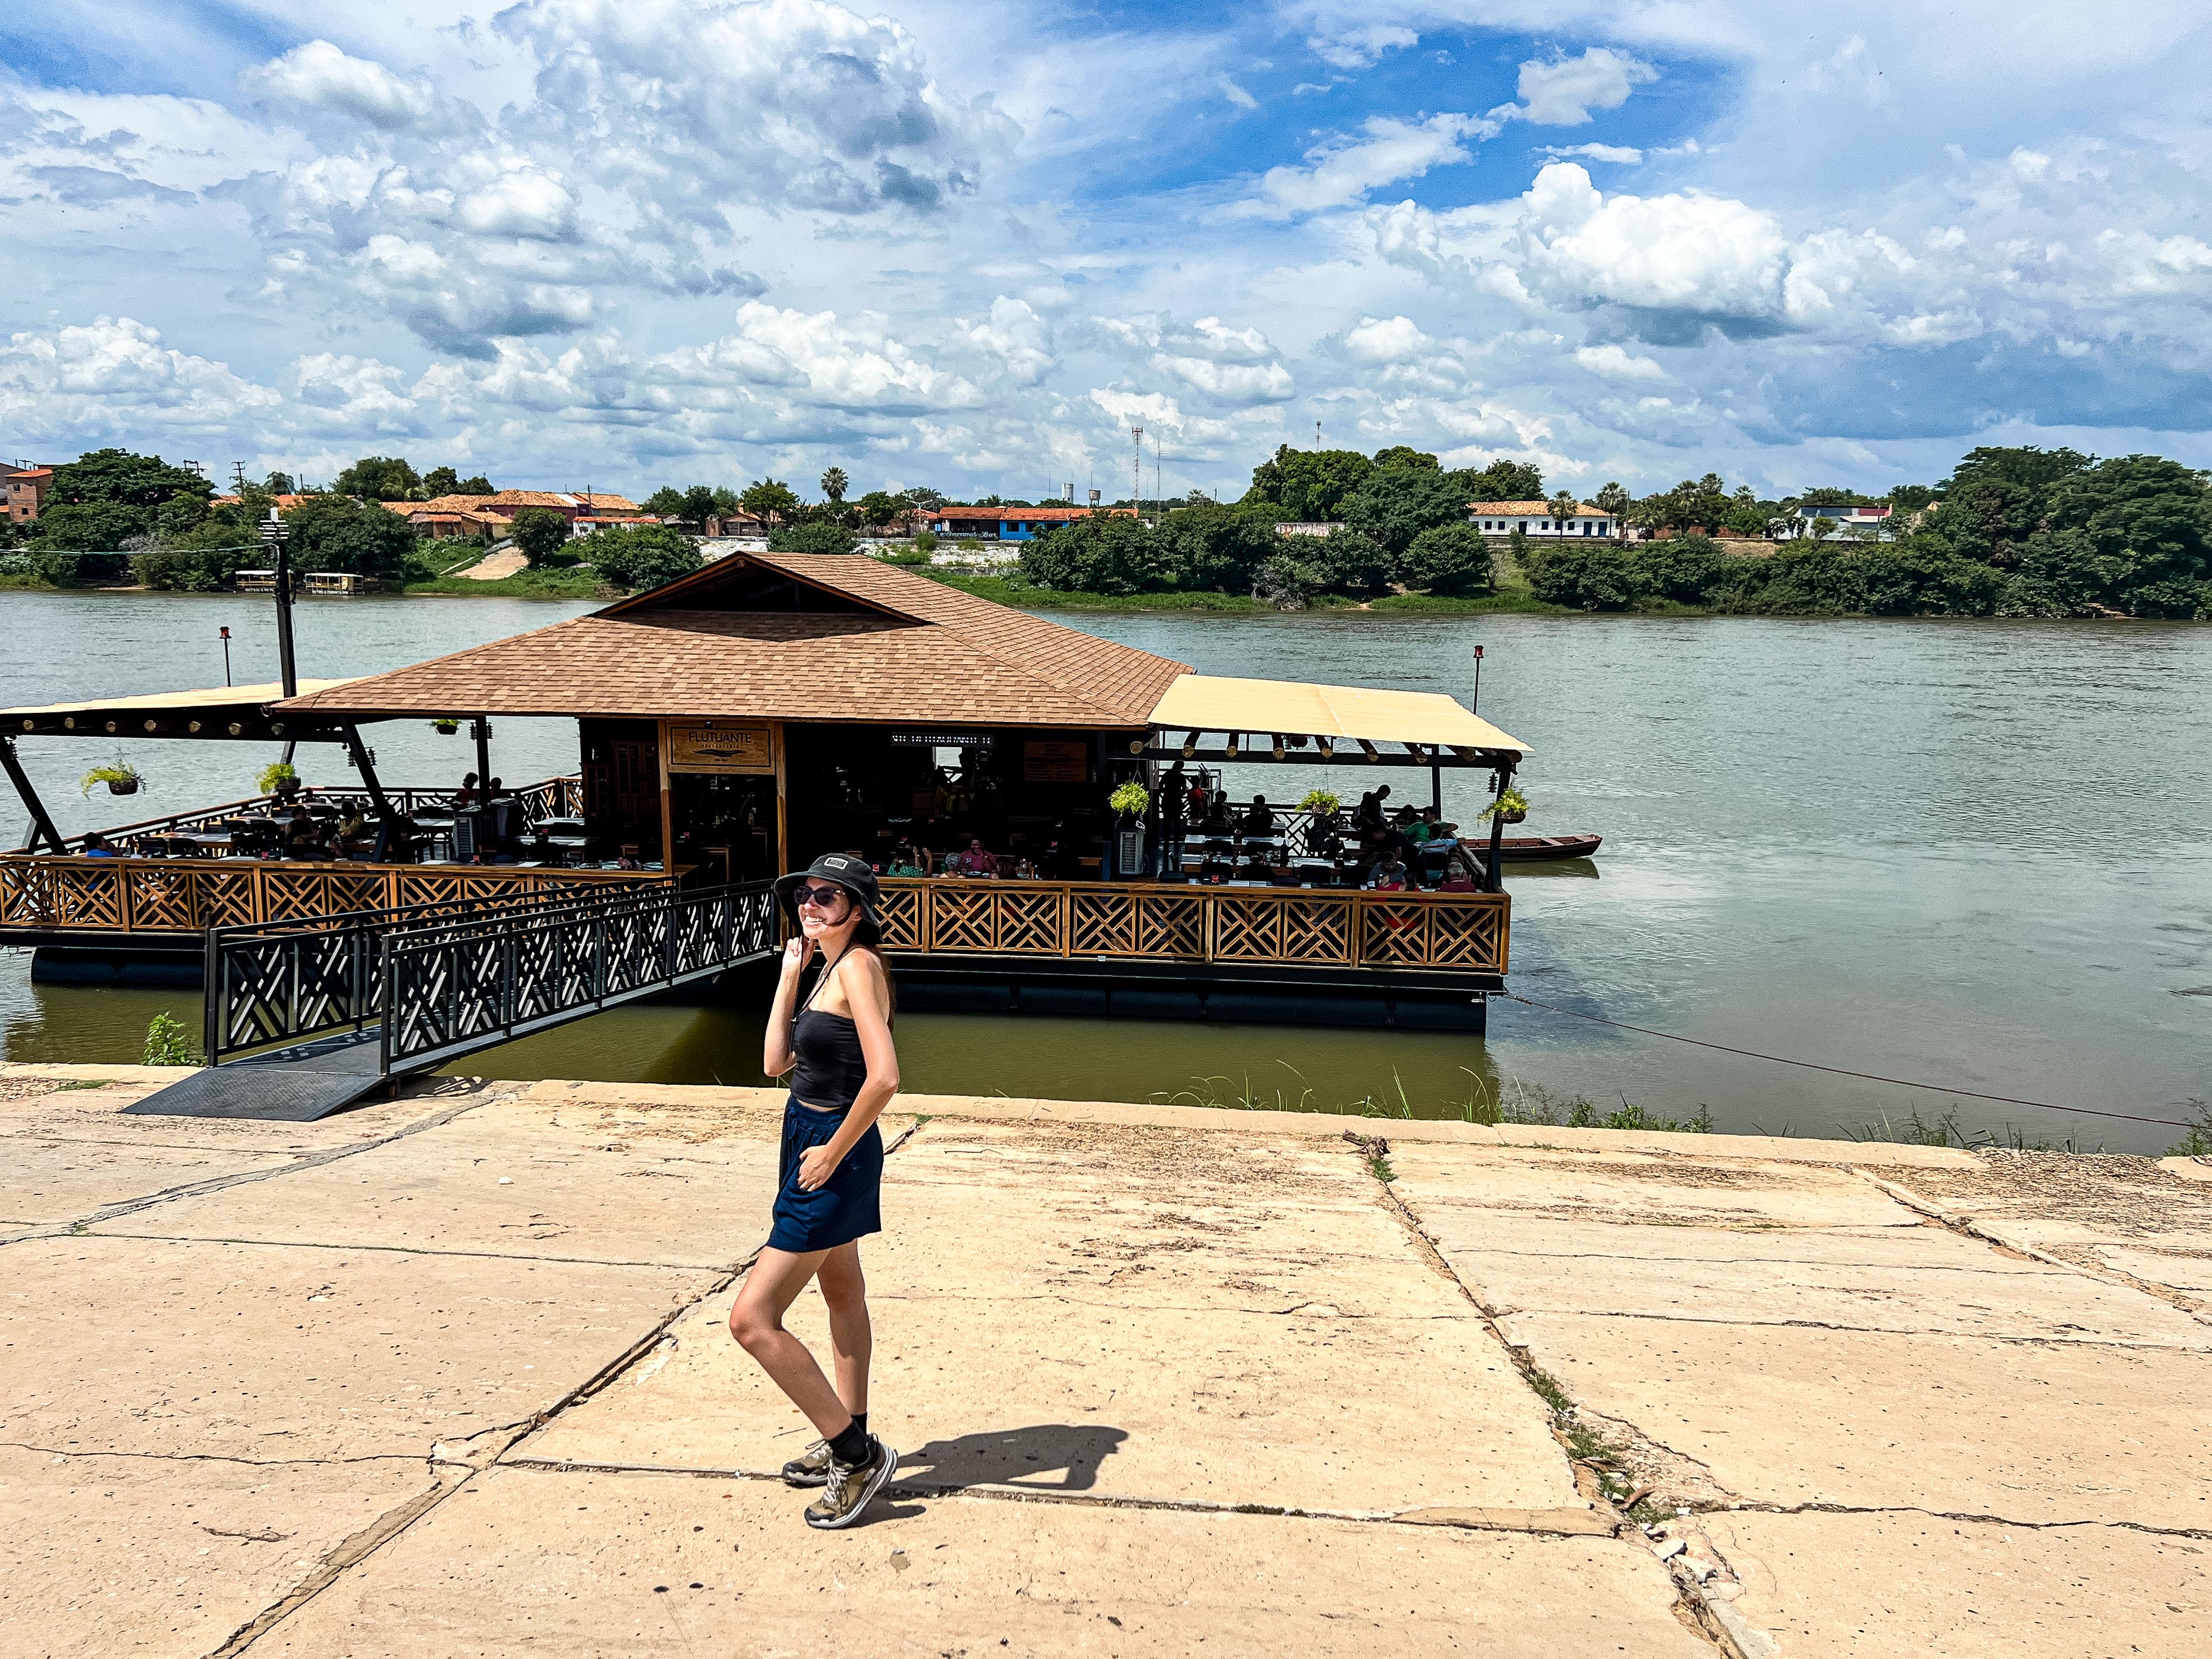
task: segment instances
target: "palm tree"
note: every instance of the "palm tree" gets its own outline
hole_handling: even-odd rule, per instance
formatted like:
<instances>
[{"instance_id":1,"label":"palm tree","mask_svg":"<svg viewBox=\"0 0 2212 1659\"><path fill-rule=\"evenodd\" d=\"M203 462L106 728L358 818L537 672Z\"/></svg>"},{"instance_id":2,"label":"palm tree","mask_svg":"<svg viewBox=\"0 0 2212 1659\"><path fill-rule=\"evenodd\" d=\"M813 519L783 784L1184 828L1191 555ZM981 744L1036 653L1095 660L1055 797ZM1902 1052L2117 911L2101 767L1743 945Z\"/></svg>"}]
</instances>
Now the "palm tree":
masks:
<instances>
[{"instance_id":1,"label":"palm tree","mask_svg":"<svg viewBox=\"0 0 2212 1659\"><path fill-rule=\"evenodd\" d=\"M820 485L823 496L830 502L842 503L848 484L848 476L842 468L832 465L821 476Z\"/></svg>"},{"instance_id":2,"label":"palm tree","mask_svg":"<svg viewBox=\"0 0 2212 1659\"><path fill-rule=\"evenodd\" d=\"M1580 505L1578 500L1571 491L1561 489L1547 502L1547 510L1561 529L1565 530L1572 525Z\"/></svg>"}]
</instances>

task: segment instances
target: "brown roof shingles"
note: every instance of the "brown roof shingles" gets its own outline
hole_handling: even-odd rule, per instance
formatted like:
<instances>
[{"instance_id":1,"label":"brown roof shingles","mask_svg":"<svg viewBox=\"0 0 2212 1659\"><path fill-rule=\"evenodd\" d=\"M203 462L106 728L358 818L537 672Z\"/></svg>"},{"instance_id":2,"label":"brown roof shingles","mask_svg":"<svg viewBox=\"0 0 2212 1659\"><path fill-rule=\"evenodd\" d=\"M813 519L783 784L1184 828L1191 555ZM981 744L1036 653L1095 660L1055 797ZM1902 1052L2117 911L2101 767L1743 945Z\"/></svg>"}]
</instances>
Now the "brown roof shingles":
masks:
<instances>
[{"instance_id":1,"label":"brown roof shingles","mask_svg":"<svg viewBox=\"0 0 2212 1659\"><path fill-rule=\"evenodd\" d=\"M1142 726L1169 683L1188 671L1187 665L979 599L861 555L743 554L668 587L594 614L369 678L287 705L302 711L358 713L749 716L781 720L1119 728ZM682 609L686 599L706 599L732 568L750 560L880 608L872 612L753 612Z\"/></svg>"}]
</instances>

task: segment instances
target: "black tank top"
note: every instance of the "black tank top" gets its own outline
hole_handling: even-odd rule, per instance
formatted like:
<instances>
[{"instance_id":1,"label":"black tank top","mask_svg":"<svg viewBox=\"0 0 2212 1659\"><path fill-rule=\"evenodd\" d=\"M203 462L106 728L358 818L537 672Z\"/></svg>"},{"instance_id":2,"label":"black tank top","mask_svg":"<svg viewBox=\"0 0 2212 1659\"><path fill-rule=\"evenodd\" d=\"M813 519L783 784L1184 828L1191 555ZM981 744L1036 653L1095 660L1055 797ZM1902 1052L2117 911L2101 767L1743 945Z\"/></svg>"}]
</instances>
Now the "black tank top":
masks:
<instances>
[{"instance_id":1,"label":"black tank top","mask_svg":"<svg viewBox=\"0 0 2212 1659\"><path fill-rule=\"evenodd\" d=\"M799 1102L805 1106L842 1110L853 1105L868 1073L854 1022L848 1017L804 1006L794 1019L793 1042L794 1064L790 1087ZM825 969L808 994L809 1004L829 976Z\"/></svg>"}]
</instances>

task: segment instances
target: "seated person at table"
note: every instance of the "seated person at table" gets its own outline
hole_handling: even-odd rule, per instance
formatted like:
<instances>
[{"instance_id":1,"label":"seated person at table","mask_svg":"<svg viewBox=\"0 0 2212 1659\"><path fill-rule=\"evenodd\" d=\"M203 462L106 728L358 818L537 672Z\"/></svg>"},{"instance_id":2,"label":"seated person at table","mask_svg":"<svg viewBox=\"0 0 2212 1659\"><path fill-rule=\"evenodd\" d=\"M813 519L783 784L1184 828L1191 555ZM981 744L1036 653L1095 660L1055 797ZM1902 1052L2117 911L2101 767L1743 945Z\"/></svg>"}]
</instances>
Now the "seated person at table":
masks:
<instances>
[{"instance_id":1,"label":"seated person at table","mask_svg":"<svg viewBox=\"0 0 2212 1659\"><path fill-rule=\"evenodd\" d=\"M1391 790L1387 784L1363 793L1352 819L1354 827L1364 834L1384 823L1384 802Z\"/></svg>"},{"instance_id":2,"label":"seated person at table","mask_svg":"<svg viewBox=\"0 0 2212 1659\"><path fill-rule=\"evenodd\" d=\"M353 804L345 808L336 826L336 838L341 842L358 840L366 836L368 822L365 811L359 804Z\"/></svg>"},{"instance_id":3,"label":"seated person at table","mask_svg":"<svg viewBox=\"0 0 2212 1659\"><path fill-rule=\"evenodd\" d=\"M1032 881L1039 879L1037 868L1027 857L1017 860L1013 879Z\"/></svg>"},{"instance_id":4,"label":"seated person at table","mask_svg":"<svg viewBox=\"0 0 2212 1659\"><path fill-rule=\"evenodd\" d=\"M1245 836L1267 836L1275 834L1276 823L1273 813L1268 809L1263 795L1255 795L1250 808L1244 813L1238 824L1239 833Z\"/></svg>"},{"instance_id":5,"label":"seated person at table","mask_svg":"<svg viewBox=\"0 0 2212 1659\"><path fill-rule=\"evenodd\" d=\"M81 855L87 858L113 858L120 856L101 834L92 831L85 836Z\"/></svg>"},{"instance_id":6,"label":"seated person at table","mask_svg":"<svg viewBox=\"0 0 2212 1659\"><path fill-rule=\"evenodd\" d=\"M1479 891L1482 884L1483 866L1475 855L1464 845L1455 843L1447 856L1443 878L1439 884L1439 891Z\"/></svg>"},{"instance_id":7,"label":"seated person at table","mask_svg":"<svg viewBox=\"0 0 2212 1659\"><path fill-rule=\"evenodd\" d=\"M1411 884L1407 868L1395 850L1386 851L1364 884L1370 890L1404 890Z\"/></svg>"},{"instance_id":8,"label":"seated person at table","mask_svg":"<svg viewBox=\"0 0 2212 1659\"><path fill-rule=\"evenodd\" d=\"M955 856L951 861L951 872L963 876L995 878L1000 872L996 857L985 848L980 838L971 836L967 849Z\"/></svg>"},{"instance_id":9,"label":"seated person at table","mask_svg":"<svg viewBox=\"0 0 2212 1659\"><path fill-rule=\"evenodd\" d=\"M289 860L313 860L327 858L329 854L312 820L304 816L295 817L288 829L283 855Z\"/></svg>"},{"instance_id":10,"label":"seated person at table","mask_svg":"<svg viewBox=\"0 0 2212 1659\"><path fill-rule=\"evenodd\" d=\"M1413 836L1417 842L1432 844L1456 840L1457 823L1442 819L1439 809L1432 805L1424 809L1419 823L1421 833Z\"/></svg>"},{"instance_id":11,"label":"seated person at table","mask_svg":"<svg viewBox=\"0 0 2212 1659\"><path fill-rule=\"evenodd\" d=\"M1204 835L1218 838L1225 838L1235 833L1235 824L1231 814L1229 799L1225 790L1213 795L1204 817L1198 827Z\"/></svg>"},{"instance_id":12,"label":"seated person at table","mask_svg":"<svg viewBox=\"0 0 2212 1659\"><path fill-rule=\"evenodd\" d=\"M477 787L479 780L477 773L471 772L465 775L461 786L451 799L450 805L454 811L471 811L483 804L483 796Z\"/></svg>"},{"instance_id":13,"label":"seated person at table","mask_svg":"<svg viewBox=\"0 0 2212 1659\"><path fill-rule=\"evenodd\" d=\"M915 850L910 846L902 842L893 851L884 873L890 877L917 878L923 874L927 854L922 854L923 863L917 863Z\"/></svg>"}]
</instances>

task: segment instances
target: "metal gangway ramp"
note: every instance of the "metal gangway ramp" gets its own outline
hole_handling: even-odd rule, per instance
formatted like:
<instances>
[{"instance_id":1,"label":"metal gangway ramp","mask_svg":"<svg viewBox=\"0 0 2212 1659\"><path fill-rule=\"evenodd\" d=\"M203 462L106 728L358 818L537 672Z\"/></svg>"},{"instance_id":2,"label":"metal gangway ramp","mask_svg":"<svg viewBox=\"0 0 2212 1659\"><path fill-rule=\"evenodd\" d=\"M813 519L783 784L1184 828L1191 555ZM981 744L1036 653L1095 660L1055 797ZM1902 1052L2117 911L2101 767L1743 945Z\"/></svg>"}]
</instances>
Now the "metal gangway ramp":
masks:
<instances>
[{"instance_id":1,"label":"metal gangway ramp","mask_svg":"<svg viewBox=\"0 0 2212 1659\"><path fill-rule=\"evenodd\" d=\"M665 886L586 896L559 896L459 914L450 906L410 912L377 911L209 930L204 942L205 1068L124 1109L135 1114L312 1121L341 1109L393 1079L769 957L777 948L777 916L767 882L684 890Z\"/></svg>"}]
</instances>

